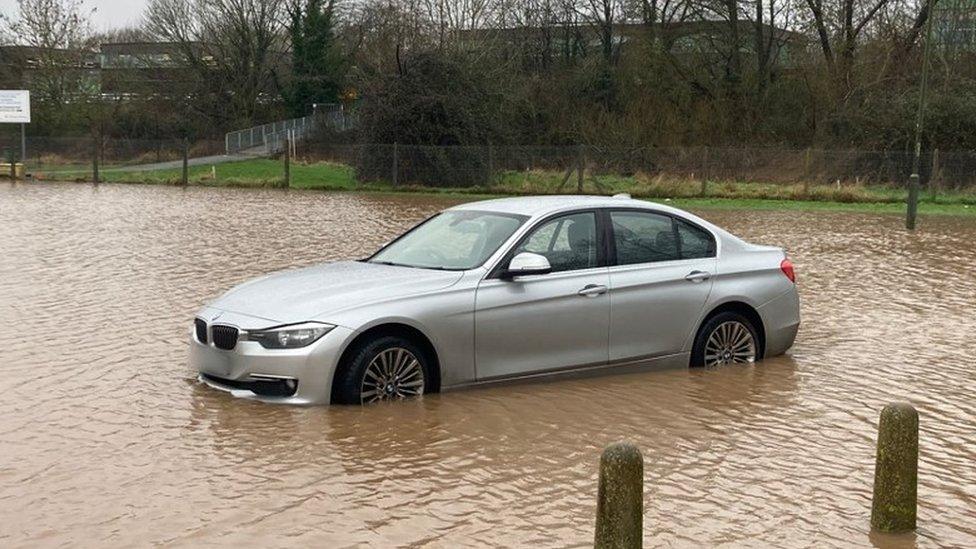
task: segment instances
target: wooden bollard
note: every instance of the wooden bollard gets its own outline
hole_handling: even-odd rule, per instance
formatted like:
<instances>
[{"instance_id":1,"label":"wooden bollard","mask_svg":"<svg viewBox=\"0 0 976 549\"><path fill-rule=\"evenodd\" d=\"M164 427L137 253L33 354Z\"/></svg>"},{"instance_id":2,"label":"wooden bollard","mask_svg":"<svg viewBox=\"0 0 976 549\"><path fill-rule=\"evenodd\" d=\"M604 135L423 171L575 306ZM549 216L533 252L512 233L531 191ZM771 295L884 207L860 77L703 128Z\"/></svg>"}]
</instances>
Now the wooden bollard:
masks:
<instances>
[{"instance_id":1,"label":"wooden bollard","mask_svg":"<svg viewBox=\"0 0 976 549\"><path fill-rule=\"evenodd\" d=\"M189 177L188 174L189 146L188 140L184 138L182 141L181 146L182 160L181 185L187 186Z\"/></svg>"},{"instance_id":2,"label":"wooden bollard","mask_svg":"<svg viewBox=\"0 0 976 549\"><path fill-rule=\"evenodd\" d=\"M99 165L100 157L100 136L96 136L93 140L92 145L92 178L94 184L100 184L100 179Z\"/></svg>"},{"instance_id":3,"label":"wooden bollard","mask_svg":"<svg viewBox=\"0 0 976 549\"><path fill-rule=\"evenodd\" d=\"M284 152L283 156L284 166L284 175L282 185L285 188L289 188L291 180L290 168L291 160L291 139L287 136L284 141Z\"/></svg>"},{"instance_id":4,"label":"wooden bollard","mask_svg":"<svg viewBox=\"0 0 976 549\"><path fill-rule=\"evenodd\" d=\"M642 547L643 488L643 458L638 448L631 443L619 442L607 447L601 455L594 548L599 549L623 549L638 548Z\"/></svg>"},{"instance_id":5,"label":"wooden bollard","mask_svg":"<svg viewBox=\"0 0 976 549\"><path fill-rule=\"evenodd\" d=\"M880 416L871 520L872 527L877 531L891 533L913 531L916 527L917 499L918 447L918 413L912 405L907 403L893 403L884 407Z\"/></svg>"}]
</instances>

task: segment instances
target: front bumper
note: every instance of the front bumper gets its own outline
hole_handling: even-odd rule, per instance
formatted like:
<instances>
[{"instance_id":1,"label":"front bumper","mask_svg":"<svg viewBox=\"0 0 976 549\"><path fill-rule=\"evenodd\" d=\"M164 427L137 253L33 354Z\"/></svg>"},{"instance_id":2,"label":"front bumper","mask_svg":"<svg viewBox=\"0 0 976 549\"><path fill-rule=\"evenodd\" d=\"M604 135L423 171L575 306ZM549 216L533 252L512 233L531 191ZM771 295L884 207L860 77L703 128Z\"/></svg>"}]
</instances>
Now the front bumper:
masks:
<instances>
[{"instance_id":1,"label":"front bumper","mask_svg":"<svg viewBox=\"0 0 976 549\"><path fill-rule=\"evenodd\" d=\"M198 380L213 388L227 392L236 397L274 403L295 404L329 404L333 375L338 364L344 343L352 331L338 326L307 347L283 350L266 349L255 341L238 341L233 350L223 350L215 347L212 342L206 344L199 341L191 329L190 356L190 366L199 373ZM293 394L278 396L262 389L279 383L283 386L287 383L297 383ZM219 323L226 323L222 317Z\"/></svg>"}]
</instances>

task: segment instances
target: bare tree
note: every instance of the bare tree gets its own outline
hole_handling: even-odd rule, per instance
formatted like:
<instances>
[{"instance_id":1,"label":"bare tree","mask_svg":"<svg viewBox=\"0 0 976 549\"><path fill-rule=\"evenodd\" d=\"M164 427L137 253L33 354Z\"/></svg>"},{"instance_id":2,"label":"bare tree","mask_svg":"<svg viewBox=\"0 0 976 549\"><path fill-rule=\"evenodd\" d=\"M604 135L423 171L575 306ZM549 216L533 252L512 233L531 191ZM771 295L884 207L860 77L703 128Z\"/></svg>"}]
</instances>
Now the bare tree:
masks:
<instances>
[{"instance_id":1,"label":"bare tree","mask_svg":"<svg viewBox=\"0 0 976 549\"><path fill-rule=\"evenodd\" d=\"M624 18L625 6L622 0L587 0L578 9L581 15L587 19L597 29L603 60L609 66L615 64L616 58L616 45L615 26Z\"/></svg>"},{"instance_id":2,"label":"bare tree","mask_svg":"<svg viewBox=\"0 0 976 549\"><path fill-rule=\"evenodd\" d=\"M115 43L138 42L143 42L150 41L152 38L146 30L137 26L128 26L117 28L104 30L94 34L92 41L98 44Z\"/></svg>"},{"instance_id":3,"label":"bare tree","mask_svg":"<svg viewBox=\"0 0 976 549\"><path fill-rule=\"evenodd\" d=\"M673 43L671 39L672 30L676 24L687 20L692 9L692 2L688 0L640 0L641 21L645 25L650 44L657 50L667 52Z\"/></svg>"},{"instance_id":4,"label":"bare tree","mask_svg":"<svg viewBox=\"0 0 976 549\"><path fill-rule=\"evenodd\" d=\"M790 44L791 38L788 30L792 25L793 4L788 0L754 0L752 25L754 30L753 46L756 64L756 92L761 97L764 93L772 72L781 57L780 52Z\"/></svg>"},{"instance_id":5,"label":"bare tree","mask_svg":"<svg viewBox=\"0 0 976 549\"><path fill-rule=\"evenodd\" d=\"M479 29L485 27L492 12L492 0L422 0L421 5L425 14L436 34L439 47L445 47L449 41L453 41L461 31Z\"/></svg>"},{"instance_id":6,"label":"bare tree","mask_svg":"<svg viewBox=\"0 0 976 549\"><path fill-rule=\"evenodd\" d=\"M939 0L871 0L867 1L849 0L804 0L805 11L798 20L800 24L815 31L824 63L830 76L829 83L838 105L847 105L855 94L866 95L868 91L899 75L896 68L906 61L907 54L915 44L931 10ZM860 45L873 40L877 47L869 61L859 64L858 53Z\"/></svg>"},{"instance_id":7,"label":"bare tree","mask_svg":"<svg viewBox=\"0 0 976 549\"><path fill-rule=\"evenodd\" d=\"M891 11L900 15L908 13L913 21L906 37L906 43L912 44L916 41L930 11L939 0L922 0L917 7L895 0L804 0L808 11L807 20L816 33L822 54L826 62L832 67L841 64L843 70L848 70L853 62L857 48L864 36L879 20L892 17Z\"/></svg>"},{"instance_id":8,"label":"bare tree","mask_svg":"<svg viewBox=\"0 0 976 549\"><path fill-rule=\"evenodd\" d=\"M902 49L901 53L906 53L915 46L919 39L922 30L925 25L928 18L932 16L934 10L937 6L939 0L923 0L922 4L913 19L913 21L905 37L902 41Z\"/></svg>"},{"instance_id":9,"label":"bare tree","mask_svg":"<svg viewBox=\"0 0 976 549\"><path fill-rule=\"evenodd\" d=\"M183 62L195 73L195 96L208 100L192 102L208 113L215 113L225 121L241 124L252 122L265 101L270 99L274 89L274 74L287 55L283 24L286 20L283 0L150 0L146 13L146 28L154 37L176 44Z\"/></svg>"},{"instance_id":10,"label":"bare tree","mask_svg":"<svg viewBox=\"0 0 976 549\"><path fill-rule=\"evenodd\" d=\"M355 79L361 80L385 76L400 71L399 60L401 53L436 47L429 21L425 17L419 0L371 0L352 8L344 14L345 27L340 34L345 43L345 51L351 52Z\"/></svg>"},{"instance_id":11,"label":"bare tree","mask_svg":"<svg viewBox=\"0 0 976 549\"><path fill-rule=\"evenodd\" d=\"M83 0L17 0L17 16L0 13L0 27L16 42L39 49L52 50L78 49L87 46L91 33L90 17L94 10L86 8Z\"/></svg>"},{"instance_id":12,"label":"bare tree","mask_svg":"<svg viewBox=\"0 0 976 549\"><path fill-rule=\"evenodd\" d=\"M83 0L18 0L16 17L10 14L0 14L0 26L14 43L23 46L16 58L5 61L22 73L29 71L29 84L42 119L51 126L58 127L68 122L68 118L82 112L76 105L87 103L98 91L97 79L89 65L93 55L90 16L93 11L85 7ZM76 106L69 109L68 102L74 102Z\"/></svg>"},{"instance_id":13,"label":"bare tree","mask_svg":"<svg viewBox=\"0 0 976 549\"><path fill-rule=\"evenodd\" d=\"M489 22L490 27L476 32L493 43L493 47L501 56L516 60L524 70L550 72L559 60L571 63L585 51L585 42L589 39L585 21L572 0L505 0L493 6L493 15Z\"/></svg>"}]
</instances>

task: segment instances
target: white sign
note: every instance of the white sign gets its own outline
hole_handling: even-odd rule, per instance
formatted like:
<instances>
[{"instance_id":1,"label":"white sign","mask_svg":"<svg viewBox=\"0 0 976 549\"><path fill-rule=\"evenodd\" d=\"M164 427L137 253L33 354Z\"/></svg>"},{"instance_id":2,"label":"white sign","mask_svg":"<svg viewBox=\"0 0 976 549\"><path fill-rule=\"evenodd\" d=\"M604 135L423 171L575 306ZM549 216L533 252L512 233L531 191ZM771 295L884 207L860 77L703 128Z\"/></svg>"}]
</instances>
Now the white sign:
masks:
<instances>
[{"instance_id":1,"label":"white sign","mask_svg":"<svg viewBox=\"0 0 976 549\"><path fill-rule=\"evenodd\" d=\"M0 123L30 123L30 92L25 90L0 90Z\"/></svg>"}]
</instances>

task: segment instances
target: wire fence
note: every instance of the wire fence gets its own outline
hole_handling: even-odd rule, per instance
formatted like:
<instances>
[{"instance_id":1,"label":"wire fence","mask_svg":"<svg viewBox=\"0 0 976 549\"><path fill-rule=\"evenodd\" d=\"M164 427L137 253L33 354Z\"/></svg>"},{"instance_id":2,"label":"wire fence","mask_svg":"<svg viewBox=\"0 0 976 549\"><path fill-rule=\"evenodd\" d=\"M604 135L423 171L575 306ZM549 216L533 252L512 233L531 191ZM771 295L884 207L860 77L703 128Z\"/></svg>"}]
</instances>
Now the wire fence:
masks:
<instances>
[{"instance_id":1,"label":"wire fence","mask_svg":"<svg viewBox=\"0 0 976 549\"><path fill-rule=\"evenodd\" d=\"M694 181L851 186L878 185L894 187L906 187L911 170L912 154L907 151L893 151L704 147L660 148L623 148L584 146L467 146L369 145L365 144L341 145L306 141L297 143L297 155L304 162L334 162L354 167L358 178L364 181L379 180L400 184L455 187L488 186L519 174L556 175L567 189L574 183L590 181L612 183L614 179L629 178L644 181ZM935 188L958 189L976 186L976 151L943 151L933 150L923 156L921 175L923 181Z\"/></svg>"},{"instance_id":2,"label":"wire fence","mask_svg":"<svg viewBox=\"0 0 976 549\"><path fill-rule=\"evenodd\" d=\"M11 140L3 144L0 156L6 164L13 155L17 162L25 165L27 174L47 178L55 178L60 174L71 174L73 179L83 179L91 175L94 169L105 170L145 170L173 168L181 165L184 155L196 160L221 160L225 157L223 143L215 140L198 140L190 142L179 139L154 140L83 137L29 137L26 143L26 158L21 158L20 144Z\"/></svg>"},{"instance_id":3,"label":"wire fence","mask_svg":"<svg viewBox=\"0 0 976 549\"><path fill-rule=\"evenodd\" d=\"M572 192L605 192L677 185L692 188L730 184L755 184L784 186L854 188L871 186L904 189L911 171L912 155L907 151L892 151L695 147L673 148L638 148L578 146L432 146L385 144L339 144L309 137L302 139L284 129L284 136L273 137L279 132L263 132L263 149L227 151L226 141L141 140L85 137L67 138L27 138L27 159L20 159L20 137L0 141L0 163L8 164L10 157L25 165L26 175L41 179L84 180L102 172L132 173L136 181L141 173L169 173L182 167L184 156L189 166L213 166L251 160L265 162L263 166L240 164L235 172L245 181L252 170L256 179L267 180L269 172L284 178L283 158L286 152L295 170L323 164L342 170L353 183L381 183L397 186L478 187L507 186L511 191ZM932 151L923 156L922 182L931 190L976 190L976 151ZM317 172L309 169L307 177L315 178Z\"/></svg>"}]
</instances>

